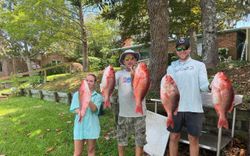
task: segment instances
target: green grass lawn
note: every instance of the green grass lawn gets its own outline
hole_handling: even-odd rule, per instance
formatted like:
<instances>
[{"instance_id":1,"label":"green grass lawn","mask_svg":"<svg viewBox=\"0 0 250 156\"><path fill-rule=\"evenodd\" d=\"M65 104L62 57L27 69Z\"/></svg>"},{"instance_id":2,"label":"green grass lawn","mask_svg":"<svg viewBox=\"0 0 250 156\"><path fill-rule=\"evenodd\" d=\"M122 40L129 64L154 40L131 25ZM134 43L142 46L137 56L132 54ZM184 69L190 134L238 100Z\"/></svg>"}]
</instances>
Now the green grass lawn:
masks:
<instances>
[{"instance_id":1,"label":"green grass lawn","mask_svg":"<svg viewBox=\"0 0 250 156\"><path fill-rule=\"evenodd\" d=\"M69 105L45 101L38 99L26 97L12 97L8 99L0 101L0 155L13 156L40 156L44 155L65 156L73 155L73 129L73 114L69 112ZM109 110L105 110L104 115L100 116L101 128L101 136L97 142L97 156L117 156L117 143L114 137L114 122L113 113ZM130 141L130 146L126 150L128 155L134 155L133 141ZM84 156L86 155L86 148L84 153Z\"/></svg>"}]
</instances>

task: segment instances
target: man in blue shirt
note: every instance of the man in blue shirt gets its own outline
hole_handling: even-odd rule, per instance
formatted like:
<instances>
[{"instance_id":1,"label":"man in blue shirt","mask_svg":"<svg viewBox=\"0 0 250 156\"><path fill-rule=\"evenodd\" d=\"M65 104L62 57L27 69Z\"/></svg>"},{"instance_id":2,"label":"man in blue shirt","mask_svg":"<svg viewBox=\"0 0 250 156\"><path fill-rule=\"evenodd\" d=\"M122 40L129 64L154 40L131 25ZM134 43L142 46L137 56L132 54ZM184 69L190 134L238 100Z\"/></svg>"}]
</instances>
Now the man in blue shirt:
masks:
<instances>
[{"instance_id":1,"label":"man in blue shirt","mask_svg":"<svg viewBox=\"0 0 250 156\"><path fill-rule=\"evenodd\" d=\"M204 118L201 95L201 91L209 91L209 85L206 68L204 63L200 62L201 61L193 60L190 56L191 51L189 48L190 44L188 39L182 38L176 41L176 53L179 59L171 63L167 70L167 74L172 76L176 83L180 94L180 98L178 110L178 114L173 116L174 124L174 128L168 127L168 129L170 132L170 143L169 141L170 156L178 156L178 143L180 139L182 127L185 126L187 130L189 142L190 142L190 156L199 156L199 137L201 134L202 127L202 123Z\"/></svg>"}]
</instances>

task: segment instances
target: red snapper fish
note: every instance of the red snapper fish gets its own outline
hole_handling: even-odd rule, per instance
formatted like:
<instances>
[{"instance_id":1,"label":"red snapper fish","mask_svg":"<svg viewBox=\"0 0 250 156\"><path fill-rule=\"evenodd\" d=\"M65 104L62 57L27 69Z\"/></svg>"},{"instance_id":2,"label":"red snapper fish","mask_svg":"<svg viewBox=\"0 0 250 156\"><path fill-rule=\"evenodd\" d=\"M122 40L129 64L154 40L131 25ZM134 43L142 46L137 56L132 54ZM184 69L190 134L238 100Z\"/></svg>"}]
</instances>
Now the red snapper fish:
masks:
<instances>
[{"instance_id":1,"label":"red snapper fish","mask_svg":"<svg viewBox=\"0 0 250 156\"><path fill-rule=\"evenodd\" d=\"M223 72L218 72L211 83L211 88L213 104L219 118L218 123L218 128L224 127L224 128L228 129L227 112L231 112L233 108L234 94L234 92L231 81L228 78Z\"/></svg>"},{"instance_id":2,"label":"red snapper fish","mask_svg":"<svg viewBox=\"0 0 250 156\"><path fill-rule=\"evenodd\" d=\"M82 80L81 85L79 89L79 97L80 107L79 118L79 122L81 122L81 121L84 116L89 105L89 103L91 99L91 92L89 88L88 84L86 80Z\"/></svg>"},{"instance_id":3,"label":"red snapper fish","mask_svg":"<svg viewBox=\"0 0 250 156\"><path fill-rule=\"evenodd\" d=\"M110 97L114 89L115 85L115 72L112 66L110 64L109 66L105 68L102 79L100 87L101 92L104 98L104 108L111 107L110 101Z\"/></svg>"},{"instance_id":4,"label":"red snapper fish","mask_svg":"<svg viewBox=\"0 0 250 156\"><path fill-rule=\"evenodd\" d=\"M171 76L170 75L166 75L162 78L161 82L160 91L160 95L161 101L165 110L166 111L168 116L167 121L167 127L171 126L173 129L174 125L173 118L173 113L177 114L177 110L180 96L179 93L177 86L175 82Z\"/></svg>"},{"instance_id":5,"label":"red snapper fish","mask_svg":"<svg viewBox=\"0 0 250 156\"><path fill-rule=\"evenodd\" d=\"M143 114L142 106L142 102L147 93L150 84L149 71L146 64L142 62L140 63L139 63L135 70L133 81L133 88L135 100L136 105L135 112Z\"/></svg>"}]
</instances>

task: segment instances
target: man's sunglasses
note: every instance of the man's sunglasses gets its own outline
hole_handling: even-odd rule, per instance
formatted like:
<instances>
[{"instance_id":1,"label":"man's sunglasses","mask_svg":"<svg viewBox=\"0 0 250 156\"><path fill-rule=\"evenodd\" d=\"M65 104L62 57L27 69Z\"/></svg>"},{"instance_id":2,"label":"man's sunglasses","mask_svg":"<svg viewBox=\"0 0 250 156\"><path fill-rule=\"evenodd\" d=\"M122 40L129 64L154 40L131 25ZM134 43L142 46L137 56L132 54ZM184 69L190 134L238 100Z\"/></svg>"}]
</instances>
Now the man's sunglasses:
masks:
<instances>
[{"instance_id":1,"label":"man's sunglasses","mask_svg":"<svg viewBox=\"0 0 250 156\"><path fill-rule=\"evenodd\" d=\"M176 48L176 49L178 52L187 50L187 49L183 47L178 47L180 48Z\"/></svg>"}]
</instances>

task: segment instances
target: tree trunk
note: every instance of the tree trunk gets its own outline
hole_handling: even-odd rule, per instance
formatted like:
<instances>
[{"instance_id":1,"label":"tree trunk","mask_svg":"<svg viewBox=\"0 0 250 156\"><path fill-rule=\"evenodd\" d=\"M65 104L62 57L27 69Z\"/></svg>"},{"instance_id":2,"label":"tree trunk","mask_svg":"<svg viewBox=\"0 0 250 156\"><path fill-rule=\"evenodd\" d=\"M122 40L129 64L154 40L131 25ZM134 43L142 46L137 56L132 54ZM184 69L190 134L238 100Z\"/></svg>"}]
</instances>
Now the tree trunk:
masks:
<instances>
[{"instance_id":1,"label":"tree trunk","mask_svg":"<svg viewBox=\"0 0 250 156\"><path fill-rule=\"evenodd\" d=\"M202 21L203 35L202 50L204 63L206 64L207 68L212 68L216 66L218 62L218 54L216 41L217 37L216 35L217 31L216 26L216 11L215 0L201 0L200 3L202 14Z\"/></svg>"},{"instance_id":2,"label":"tree trunk","mask_svg":"<svg viewBox=\"0 0 250 156\"><path fill-rule=\"evenodd\" d=\"M191 53L191 57L195 59L196 58L198 57L197 54L198 56L197 51L197 42L196 31L192 28L190 28L189 31L190 41Z\"/></svg>"},{"instance_id":3,"label":"tree trunk","mask_svg":"<svg viewBox=\"0 0 250 156\"><path fill-rule=\"evenodd\" d=\"M81 37L82 47L81 51L82 49L83 59L83 71L86 72L88 71L88 52L87 41L87 37L86 28L84 24L84 14L82 10L82 2L79 0L79 4L78 2L79 6L78 5L79 9L78 7L79 11L79 18L81 30Z\"/></svg>"},{"instance_id":4,"label":"tree trunk","mask_svg":"<svg viewBox=\"0 0 250 156\"><path fill-rule=\"evenodd\" d=\"M33 75L32 70L33 72L32 65L31 61L29 57L23 57L24 60L27 65L28 70L29 74L29 76L32 76Z\"/></svg>"},{"instance_id":5,"label":"tree trunk","mask_svg":"<svg viewBox=\"0 0 250 156\"><path fill-rule=\"evenodd\" d=\"M168 35L169 27L168 23L169 19L168 6L168 0L147 0L148 11L150 23L150 35L151 39L150 54L149 59L150 57L150 64L149 64L151 79L151 91L155 93L159 93L160 89L160 83L161 79L164 75L166 72L167 63L168 55Z\"/></svg>"},{"instance_id":6,"label":"tree trunk","mask_svg":"<svg viewBox=\"0 0 250 156\"><path fill-rule=\"evenodd\" d=\"M15 58L12 58L12 62L13 74L14 74L18 73L16 71L16 63Z\"/></svg>"},{"instance_id":7,"label":"tree trunk","mask_svg":"<svg viewBox=\"0 0 250 156\"><path fill-rule=\"evenodd\" d=\"M32 70L33 72L31 61L32 60L28 57L30 56L25 56L21 54L21 56L25 62L27 66L29 74L29 76L32 76L33 75ZM25 53L28 54L29 52L28 46L26 42L24 44L25 49Z\"/></svg>"}]
</instances>

